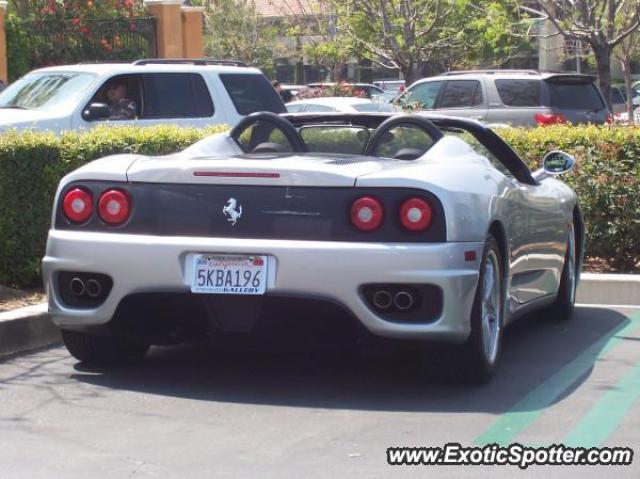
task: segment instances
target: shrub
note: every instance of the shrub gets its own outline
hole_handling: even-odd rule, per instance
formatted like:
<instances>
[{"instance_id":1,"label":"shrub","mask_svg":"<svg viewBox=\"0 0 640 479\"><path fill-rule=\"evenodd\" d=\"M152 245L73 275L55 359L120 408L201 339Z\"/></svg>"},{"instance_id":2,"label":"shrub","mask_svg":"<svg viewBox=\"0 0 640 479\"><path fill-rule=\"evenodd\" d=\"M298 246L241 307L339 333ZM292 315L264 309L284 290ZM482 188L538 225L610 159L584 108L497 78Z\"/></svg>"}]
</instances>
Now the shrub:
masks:
<instances>
[{"instance_id":1,"label":"shrub","mask_svg":"<svg viewBox=\"0 0 640 479\"><path fill-rule=\"evenodd\" d=\"M59 137L46 133L10 131L0 134L0 284L16 286L30 285L39 281L40 267L51 217L51 208L58 182L65 174L94 159L117 153L166 154L181 150L203 137L226 129L226 127L213 127L206 129L191 129L164 126L149 128L119 127L97 129L83 134L69 133Z\"/></svg>"},{"instance_id":2,"label":"shrub","mask_svg":"<svg viewBox=\"0 0 640 479\"><path fill-rule=\"evenodd\" d=\"M640 128L626 127L617 128L590 126L579 127L563 126L554 126L530 130L522 129L505 129L498 133L524 158L532 169L538 168L545 153L554 149L561 149L575 156L577 163L574 173L561 177L578 192L586 227L587 255L611 259L616 267L623 270L631 270L640 258Z\"/></svg>"},{"instance_id":3,"label":"shrub","mask_svg":"<svg viewBox=\"0 0 640 479\"><path fill-rule=\"evenodd\" d=\"M57 138L53 134L7 132L0 135L0 284L19 286L33 284L39 281L41 259L50 222L53 197L59 180L67 173L91 160L116 153L166 154L180 150L207 135L221 131L226 127L214 127L203 130L163 126L151 128L118 127L97 129L83 134L69 133ZM520 129L504 129L499 132L528 163L532 169L538 168L544 154L553 149L563 149L577 158L576 172L561 177L578 192L587 228L587 254L614 259L620 269L630 269L640 258L640 128L577 127L557 126L530 130ZM319 142L327 139L318 137Z\"/></svg>"}]
</instances>

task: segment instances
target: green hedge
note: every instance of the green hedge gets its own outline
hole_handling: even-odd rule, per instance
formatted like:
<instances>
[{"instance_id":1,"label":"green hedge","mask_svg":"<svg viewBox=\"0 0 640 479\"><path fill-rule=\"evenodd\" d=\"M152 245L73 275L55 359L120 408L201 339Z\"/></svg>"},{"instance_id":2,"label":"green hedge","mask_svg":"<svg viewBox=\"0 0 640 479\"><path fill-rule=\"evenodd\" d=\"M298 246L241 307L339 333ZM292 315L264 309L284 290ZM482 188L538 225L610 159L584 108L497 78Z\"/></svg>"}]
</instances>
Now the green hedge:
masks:
<instances>
[{"instance_id":1,"label":"green hedge","mask_svg":"<svg viewBox=\"0 0 640 479\"><path fill-rule=\"evenodd\" d=\"M574 188L578 194L586 226L587 255L610 258L618 269L630 271L640 259L640 127L553 126L530 130L522 129L506 129L499 131L500 135L524 158L532 169L538 168L545 153L553 149L561 149L575 156L578 162L574 173L560 177Z\"/></svg>"},{"instance_id":2,"label":"green hedge","mask_svg":"<svg viewBox=\"0 0 640 479\"><path fill-rule=\"evenodd\" d=\"M43 254L50 221L52 200L58 182L62 176L88 161L111 154L123 152L150 154L165 154L179 150L207 135L225 129L220 127L204 130L158 127L154 128L102 128L80 135L73 132L58 138L50 134L6 132L0 135L0 284L20 286L38 283L40 274L40 260ZM557 148L574 154L579 162L575 172L562 178L578 191L587 227L587 251L589 255L614 258L619 268L630 269L640 258L640 128L576 127L558 126L531 130L506 129L499 132L525 159L532 168L537 168L544 153Z\"/></svg>"},{"instance_id":3,"label":"green hedge","mask_svg":"<svg viewBox=\"0 0 640 479\"><path fill-rule=\"evenodd\" d=\"M58 182L67 173L92 160L116 153L168 154L182 149L203 137L227 129L226 127L216 127L202 130L163 126L150 128L116 127L96 129L84 134L69 133L59 137L49 134L32 132L20 133L11 131L0 134L0 284L16 286L22 286L37 283L40 277L40 260L44 253L47 233L50 223L52 202Z\"/></svg>"}]
</instances>

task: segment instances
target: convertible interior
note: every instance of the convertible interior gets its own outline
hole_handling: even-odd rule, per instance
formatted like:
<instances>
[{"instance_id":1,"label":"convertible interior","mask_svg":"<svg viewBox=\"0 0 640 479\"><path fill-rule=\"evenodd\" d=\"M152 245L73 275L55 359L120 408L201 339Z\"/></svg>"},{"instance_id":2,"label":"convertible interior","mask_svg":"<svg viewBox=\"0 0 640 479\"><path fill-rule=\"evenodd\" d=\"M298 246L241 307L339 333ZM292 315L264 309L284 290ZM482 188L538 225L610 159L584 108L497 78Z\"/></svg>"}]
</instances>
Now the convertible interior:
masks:
<instances>
[{"instance_id":1,"label":"convertible interior","mask_svg":"<svg viewBox=\"0 0 640 479\"><path fill-rule=\"evenodd\" d=\"M536 184L529 169L519 156L492 130L474 121L450 117L376 113L357 114L335 113L288 114L280 115L268 112L259 112L247 116L231 130L230 135L246 155L307 153L353 155L412 161L421 157L437 142L446 135L460 136L482 154L523 183Z\"/></svg>"}]
</instances>

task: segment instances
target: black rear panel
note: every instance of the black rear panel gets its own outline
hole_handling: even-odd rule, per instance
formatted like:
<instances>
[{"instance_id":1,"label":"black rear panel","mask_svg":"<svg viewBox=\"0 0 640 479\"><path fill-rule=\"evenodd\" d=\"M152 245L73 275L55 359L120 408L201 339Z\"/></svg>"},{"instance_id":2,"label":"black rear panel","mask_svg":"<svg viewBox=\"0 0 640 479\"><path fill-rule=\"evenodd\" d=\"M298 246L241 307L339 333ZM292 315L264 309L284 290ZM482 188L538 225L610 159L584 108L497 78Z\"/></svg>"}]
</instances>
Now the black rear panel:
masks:
<instances>
[{"instance_id":1,"label":"black rear panel","mask_svg":"<svg viewBox=\"0 0 640 479\"><path fill-rule=\"evenodd\" d=\"M446 242L446 227L442 205L435 195L422 190L399 188L300 187L240 185L212 185L92 182L75 182L66 187L61 196L60 203L68 190L80 186L88 188L93 194L95 211L100 193L110 188L119 188L129 192L132 203L132 214L124 225L116 227L106 225L95 215L84 225L71 224L66 218L58 204L54 228L59 229L167 236L221 237L271 239L380 242ZM385 217L384 222L378 230L366 233L356 230L350 223L350 209L353 201L362 196L373 196L383 203ZM425 232L415 233L406 231L400 223L399 212L401 204L410 197L420 197L428 201L434 213L433 225ZM237 201L235 212L242 206L242 214L234 226L222 210L232 197Z\"/></svg>"}]
</instances>

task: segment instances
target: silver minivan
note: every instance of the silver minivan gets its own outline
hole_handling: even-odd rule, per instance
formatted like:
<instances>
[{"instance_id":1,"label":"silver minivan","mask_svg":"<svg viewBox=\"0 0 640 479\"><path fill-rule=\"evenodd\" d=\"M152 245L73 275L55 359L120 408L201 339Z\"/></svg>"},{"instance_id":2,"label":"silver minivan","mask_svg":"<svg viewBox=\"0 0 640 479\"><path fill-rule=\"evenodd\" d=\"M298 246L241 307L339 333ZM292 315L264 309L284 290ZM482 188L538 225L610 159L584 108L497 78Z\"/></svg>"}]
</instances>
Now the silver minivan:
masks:
<instances>
[{"instance_id":1,"label":"silver minivan","mask_svg":"<svg viewBox=\"0 0 640 479\"><path fill-rule=\"evenodd\" d=\"M559 123L584 123L603 124L611 121L610 112L593 76L568 73L542 73L531 70L481 70L474 71L448 72L440 76L423 79L412 84L396 101L400 106L474 119L484 123L520 126L532 126Z\"/></svg>"}]
</instances>

